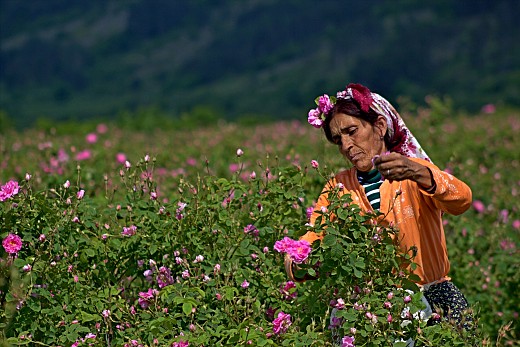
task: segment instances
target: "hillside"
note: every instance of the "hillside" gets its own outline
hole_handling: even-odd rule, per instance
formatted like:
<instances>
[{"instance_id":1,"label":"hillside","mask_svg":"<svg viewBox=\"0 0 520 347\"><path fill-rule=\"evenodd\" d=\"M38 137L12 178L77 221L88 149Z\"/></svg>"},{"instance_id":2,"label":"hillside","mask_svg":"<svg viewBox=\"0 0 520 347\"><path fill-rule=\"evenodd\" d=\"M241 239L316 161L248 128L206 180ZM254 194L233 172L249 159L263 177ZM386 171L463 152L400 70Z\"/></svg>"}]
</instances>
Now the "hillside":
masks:
<instances>
[{"instance_id":1,"label":"hillside","mask_svg":"<svg viewBox=\"0 0 520 347\"><path fill-rule=\"evenodd\" d=\"M427 94L449 95L459 108L474 110L489 102L520 105L520 28L514 14L520 13L520 4L517 0L469 1L444 0L429 4L411 0L343 1L280 0L214 1L127 0L115 1L94 0L88 1L51 0L43 2L26 2L3 0L0 4L0 110L4 110L16 125L25 127L41 116L56 119L82 119L94 116L115 115L122 111L151 107L167 115L176 116L202 106L217 116L232 119L245 116L287 118L301 117L311 106L315 95L325 92L332 93L350 81L362 82L393 100L405 95L420 104Z\"/></svg>"}]
</instances>

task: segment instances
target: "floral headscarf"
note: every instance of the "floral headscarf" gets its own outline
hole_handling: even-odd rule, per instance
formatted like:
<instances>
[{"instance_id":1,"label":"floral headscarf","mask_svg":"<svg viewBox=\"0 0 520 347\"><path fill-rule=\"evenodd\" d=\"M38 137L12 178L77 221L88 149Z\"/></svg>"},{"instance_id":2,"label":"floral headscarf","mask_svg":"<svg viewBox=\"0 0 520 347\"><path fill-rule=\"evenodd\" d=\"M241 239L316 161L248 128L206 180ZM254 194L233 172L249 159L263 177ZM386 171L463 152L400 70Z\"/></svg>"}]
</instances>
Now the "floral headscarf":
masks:
<instances>
[{"instance_id":1,"label":"floral headscarf","mask_svg":"<svg viewBox=\"0 0 520 347\"><path fill-rule=\"evenodd\" d=\"M315 99L315 101L318 107L309 111L308 116L308 122L316 128L321 128L325 120L330 114L336 103L337 99L351 99L355 100L363 112L369 112L370 108L379 115L384 116L387 122L390 140L389 142L393 144L389 151L399 153L408 157L424 159L431 162L431 160L422 148L419 143L407 127L395 108L384 98L378 94L372 92L366 87L360 84L351 84L347 85L346 89L337 93L335 97L325 94Z\"/></svg>"}]
</instances>

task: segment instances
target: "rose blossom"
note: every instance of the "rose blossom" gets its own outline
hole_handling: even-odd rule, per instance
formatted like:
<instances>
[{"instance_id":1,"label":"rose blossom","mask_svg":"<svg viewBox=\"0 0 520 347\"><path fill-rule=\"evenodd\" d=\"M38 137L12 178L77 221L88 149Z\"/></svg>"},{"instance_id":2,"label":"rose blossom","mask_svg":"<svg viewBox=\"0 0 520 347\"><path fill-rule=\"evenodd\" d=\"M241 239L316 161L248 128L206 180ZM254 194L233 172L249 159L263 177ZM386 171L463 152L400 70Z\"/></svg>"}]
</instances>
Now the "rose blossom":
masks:
<instances>
[{"instance_id":1,"label":"rose blossom","mask_svg":"<svg viewBox=\"0 0 520 347\"><path fill-rule=\"evenodd\" d=\"M273 324L273 332L277 335L284 334L292 323L290 314L287 314L282 311L280 311L276 319L274 319Z\"/></svg>"},{"instance_id":2,"label":"rose blossom","mask_svg":"<svg viewBox=\"0 0 520 347\"><path fill-rule=\"evenodd\" d=\"M308 123L312 125L312 126L316 128L320 128L323 124L323 120L321 118L321 113L319 109L311 109L308 114Z\"/></svg>"},{"instance_id":3,"label":"rose blossom","mask_svg":"<svg viewBox=\"0 0 520 347\"><path fill-rule=\"evenodd\" d=\"M4 201L19 193L19 187L18 182L12 180L1 186L0 191L0 201Z\"/></svg>"},{"instance_id":4,"label":"rose blossom","mask_svg":"<svg viewBox=\"0 0 520 347\"><path fill-rule=\"evenodd\" d=\"M320 96L318 100L318 110L326 114L327 113L331 110L334 106L330 98L327 94L323 94L325 95Z\"/></svg>"},{"instance_id":5,"label":"rose blossom","mask_svg":"<svg viewBox=\"0 0 520 347\"><path fill-rule=\"evenodd\" d=\"M355 347L354 343L355 339L354 336L344 336L342 340L341 347Z\"/></svg>"},{"instance_id":6,"label":"rose blossom","mask_svg":"<svg viewBox=\"0 0 520 347\"><path fill-rule=\"evenodd\" d=\"M21 250L22 246L22 239L17 235L13 234L9 234L3 241L2 244L6 252L10 254L16 254Z\"/></svg>"},{"instance_id":7,"label":"rose blossom","mask_svg":"<svg viewBox=\"0 0 520 347\"><path fill-rule=\"evenodd\" d=\"M311 251L310 243L305 240L298 240L300 241L293 240L285 236L284 239L275 242L274 249L281 253L285 253L289 254L292 259L295 263L299 264L306 260L309 255Z\"/></svg>"},{"instance_id":8,"label":"rose blossom","mask_svg":"<svg viewBox=\"0 0 520 347\"><path fill-rule=\"evenodd\" d=\"M77 199L80 200L84 197L84 195L85 191L82 189L78 191L77 194Z\"/></svg>"}]
</instances>

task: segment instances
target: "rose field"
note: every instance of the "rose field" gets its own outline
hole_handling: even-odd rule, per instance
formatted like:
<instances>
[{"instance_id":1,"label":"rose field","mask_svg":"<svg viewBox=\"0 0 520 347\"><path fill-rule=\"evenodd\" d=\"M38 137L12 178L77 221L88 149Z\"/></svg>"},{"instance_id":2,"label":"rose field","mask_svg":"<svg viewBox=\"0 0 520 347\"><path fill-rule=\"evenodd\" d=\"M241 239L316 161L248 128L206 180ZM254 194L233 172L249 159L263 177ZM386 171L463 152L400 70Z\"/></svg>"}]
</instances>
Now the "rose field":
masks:
<instances>
[{"instance_id":1,"label":"rose field","mask_svg":"<svg viewBox=\"0 0 520 347\"><path fill-rule=\"evenodd\" d=\"M421 319L422 295L413 282L414 257L400 253L392 237L399 230L378 224L376 215L362 214L347 196L332 199L330 209L322 212L321 225L308 226L308 214L329 176L349 165L319 131L302 120L260 124L217 122L195 126L190 120L155 122L148 119L117 121L47 124L21 131L0 129L0 346L331 346L335 338L341 346L409 346L412 340L416 346L518 346L520 298L520 111L499 107L473 115L457 114L448 103L432 98L424 109L401 108L403 118L436 165L465 181L473 189L473 207L460 216L444 216L452 279L468 299L473 312L472 329L459 331L435 313L430 319L440 320L434 326ZM327 236L321 244L311 244L310 255L293 245L306 230L327 228ZM300 273L316 279L296 283L289 281L284 268L285 253L301 263ZM399 265L404 262L412 264L407 269Z\"/></svg>"}]
</instances>

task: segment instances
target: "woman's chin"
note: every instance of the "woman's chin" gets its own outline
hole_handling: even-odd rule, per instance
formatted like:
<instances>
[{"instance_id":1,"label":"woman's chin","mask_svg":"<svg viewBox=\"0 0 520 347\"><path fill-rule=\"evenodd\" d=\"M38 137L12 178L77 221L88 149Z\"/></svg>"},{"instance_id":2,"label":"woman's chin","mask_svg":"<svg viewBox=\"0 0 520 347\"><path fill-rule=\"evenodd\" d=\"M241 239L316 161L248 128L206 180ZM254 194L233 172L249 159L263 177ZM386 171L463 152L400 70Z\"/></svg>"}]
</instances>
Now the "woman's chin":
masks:
<instances>
[{"instance_id":1,"label":"woman's chin","mask_svg":"<svg viewBox=\"0 0 520 347\"><path fill-rule=\"evenodd\" d=\"M367 163L364 161L357 161L352 163L357 170L361 172L368 172L373 169L373 166L371 162Z\"/></svg>"}]
</instances>

